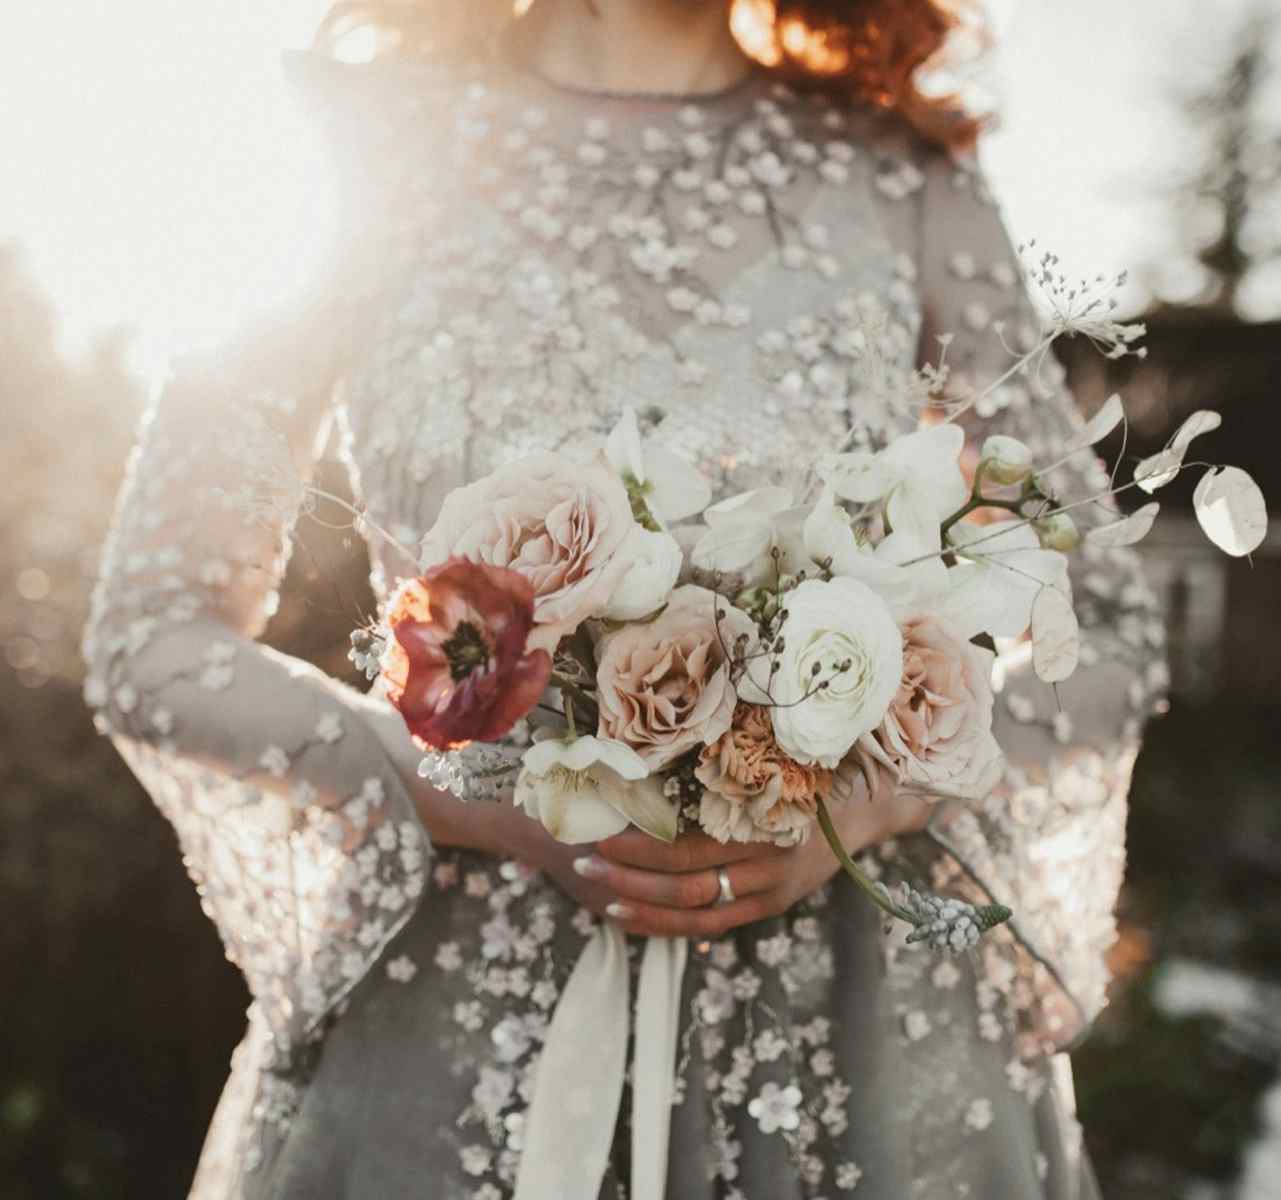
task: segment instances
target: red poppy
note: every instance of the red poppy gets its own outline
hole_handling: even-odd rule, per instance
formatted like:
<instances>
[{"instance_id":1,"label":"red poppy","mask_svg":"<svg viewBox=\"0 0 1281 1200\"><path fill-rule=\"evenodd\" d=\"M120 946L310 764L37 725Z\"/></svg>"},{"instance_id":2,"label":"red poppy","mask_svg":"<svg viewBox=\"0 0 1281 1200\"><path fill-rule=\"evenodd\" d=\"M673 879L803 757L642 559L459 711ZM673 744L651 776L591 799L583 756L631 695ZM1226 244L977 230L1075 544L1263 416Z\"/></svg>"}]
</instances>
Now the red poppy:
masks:
<instances>
[{"instance_id":1,"label":"red poppy","mask_svg":"<svg viewBox=\"0 0 1281 1200\"><path fill-rule=\"evenodd\" d=\"M526 640L533 626L534 594L530 581L516 571L453 557L400 586L390 603L388 621L392 634L381 668L389 696L418 742L437 750L455 749L471 741L496 741L534 707L549 681L553 661L544 649L526 653Z\"/></svg>"}]
</instances>

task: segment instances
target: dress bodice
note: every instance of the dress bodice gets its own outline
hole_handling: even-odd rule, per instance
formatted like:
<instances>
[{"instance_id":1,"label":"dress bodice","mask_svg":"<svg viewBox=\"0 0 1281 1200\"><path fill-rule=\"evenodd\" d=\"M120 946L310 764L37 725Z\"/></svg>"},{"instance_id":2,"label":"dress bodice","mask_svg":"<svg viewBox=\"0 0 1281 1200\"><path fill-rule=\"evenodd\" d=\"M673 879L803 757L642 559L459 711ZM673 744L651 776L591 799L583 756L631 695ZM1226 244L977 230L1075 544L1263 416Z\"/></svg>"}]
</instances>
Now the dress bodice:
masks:
<instances>
[{"instance_id":1,"label":"dress bodice","mask_svg":"<svg viewBox=\"0 0 1281 1200\"><path fill-rule=\"evenodd\" d=\"M451 82L446 111L433 107L432 78L412 80L399 98L404 134L394 186L395 228L382 274L382 315L356 358L345 391L346 449L373 517L408 543L418 540L446 491L536 449L588 456L627 405L634 406L663 442L698 465L721 494L776 483L798 486L816 456L844 443L865 444L917 415L895 410L889 398L915 366L921 314L915 280L914 223L925 176L912 159L912 142L896 121L823 95L803 96L759 74L702 102L626 99L566 91L510 67ZM405 568L393 549L382 573Z\"/></svg>"}]
</instances>

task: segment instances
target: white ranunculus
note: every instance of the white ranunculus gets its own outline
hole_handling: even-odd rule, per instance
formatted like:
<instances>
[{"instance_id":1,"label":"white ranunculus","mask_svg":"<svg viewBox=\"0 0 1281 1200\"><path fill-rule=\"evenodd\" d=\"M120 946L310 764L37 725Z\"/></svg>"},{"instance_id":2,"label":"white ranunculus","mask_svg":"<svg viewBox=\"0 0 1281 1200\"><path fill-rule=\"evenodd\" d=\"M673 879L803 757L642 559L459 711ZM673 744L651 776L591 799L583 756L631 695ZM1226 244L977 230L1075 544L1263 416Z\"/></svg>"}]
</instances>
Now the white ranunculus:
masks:
<instances>
[{"instance_id":1,"label":"white ranunculus","mask_svg":"<svg viewBox=\"0 0 1281 1200\"><path fill-rule=\"evenodd\" d=\"M938 521L918 505L903 505L904 523L874 546L858 539L844 510L838 507L831 487L825 487L803 527L806 550L814 562L829 563L832 575L856 579L871 587L886 603L899 620L917 613L929 599L947 589L947 569L938 553L941 547Z\"/></svg>"},{"instance_id":2,"label":"white ranunculus","mask_svg":"<svg viewBox=\"0 0 1281 1200\"><path fill-rule=\"evenodd\" d=\"M634 408L628 405L607 440L605 452L610 465L623 477L625 484L637 486L653 516L661 523L674 523L701 512L711 500L710 485L697 469L676 454L653 441L645 442L641 438Z\"/></svg>"},{"instance_id":3,"label":"white ranunculus","mask_svg":"<svg viewBox=\"0 0 1281 1200\"><path fill-rule=\"evenodd\" d=\"M807 580L785 594L786 617L781 630L784 646L781 652L756 658L740 686L740 697L751 703L769 704L776 739L780 747L799 763L835 768L859 738L880 724L900 684L903 670L903 643L899 627L883 600L866 585L848 577L827 581Z\"/></svg>"},{"instance_id":4,"label":"white ranunculus","mask_svg":"<svg viewBox=\"0 0 1281 1200\"><path fill-rule=\"evenodd\" d=\"M819 462L819 477L842 499L865 504L885 502L893 527L901 524L894 508L906 498L929 512L940 523L966 503L970 491L958 463L964 444L964 431L955 423L942 423L899 437L878 453L858 452L827 456Z\"/></svg>"},{"instance_id":5,"label":"white ranunculus","mask_svg":"<svg viewBox=\"0 0 1281 1200\"><path fill-rule=\"evenodd\" d=\"M515 787L515 802L562 843L577 844L605 839L623 831L631 822L663 841L675 839L677 816L674 804L664 796L662 779L649 777L646 765L636 752L621 742L586 735L569 740L549 739L538 742L527 751Z\"/></svg>"},{"instance_id":6,"label":"white ranunculus","mask_svg":"<svg viewBox=\"0 0 1281 1200\"><path fill-rule=\"evenodd\" d=\"M683 555L679 543L665 531L650 531L637 524L618 553L628 564L603 613L606 618L620 621L637 620L653 613L667 600L676 584L683 564Z\"/></svg>"},{"instance_id":7,"label":"white ranunculus","mask_svg":"<svg viewBox=\"0 0 1281 1200\"><path fill-rule=\"evenodd\" d=\"M948 621L966 639L983 632L996 637L1018 637L1028 628L1036 595L1045 587L1053 587L1071 597L1067 558L1060 552L1042 548L1037 532L1029 523L1013 522L1003 532L999 526L960 522L949 533L949 544L956 549L958 561L947 573L948 591L930 603L930 612Z\"/></svg>"}]
</instances>

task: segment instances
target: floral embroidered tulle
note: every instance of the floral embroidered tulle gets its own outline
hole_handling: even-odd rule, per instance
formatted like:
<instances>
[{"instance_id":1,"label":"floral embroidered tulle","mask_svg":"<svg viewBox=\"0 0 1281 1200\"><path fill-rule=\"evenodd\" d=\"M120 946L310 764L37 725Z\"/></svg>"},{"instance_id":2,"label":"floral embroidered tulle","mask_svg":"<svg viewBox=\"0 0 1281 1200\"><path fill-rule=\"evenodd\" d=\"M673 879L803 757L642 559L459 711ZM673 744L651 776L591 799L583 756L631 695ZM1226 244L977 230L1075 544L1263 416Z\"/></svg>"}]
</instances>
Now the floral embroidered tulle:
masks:
<instances>
[{"instance_id":1,"label":"floral embroidered tulle","mask_svg":"<svg viewBox=\"0 0 1281 1200\"><path fill-rule=\"evenodd\" d=\"M921 143L898 121L836 99L796 95L761 76L700 103L598 102L492 66L341 65L298 56L288 66L330 140L348 221L333 286L313 311L230 353L180 363L145 415L104 556L84 645L95 717L175 827L204 904L253 992L250 1027L204 1148L195 1197L410 1195L429 1172L438 1197L500 1200L512 1191L534 1063L553 1007L593 921L549 882L512 863L429 847L401 768L378 730L391 708L255 641L274 603L296 521L308 519L307 471L332 419L364 518L391 536L370 538L372 586L385 605L448 492L538 450L589 459L628 405L723 496L768 484L800 489L797 468L838 447L874 449L922 418L920 363L946 358L950 390L983 397L962 418L972 434L1009 433L1041 455L1081 427L1053 357L986 389L1046 336L1013 249L978 172ZM1085 625L1080 668L1055 698L1015 647L1000 660L997 731L1010 765L984 800L938 806L929 832L860 857L870 876L1014 908L1019 918L966 957L941 961L886 933L848 889L834 883L787 915L715 942L687 971L668 1188L678 1196L1089 1197L1057 1051L1076 1039L1102 1004L1124 853L1125 796L1143 722L1165 688L1162 621L1131 550L1088 548L1072 580ZM476 748L436 760L433 783L481 793L496 750ZM1107 475L1088 453L1055 472L1064 493L1090 494ZM621 1133L604 1195L618 1197L628 1149ZM380 648L357 642L366 665Z\"/></svg>"}]
</instances>

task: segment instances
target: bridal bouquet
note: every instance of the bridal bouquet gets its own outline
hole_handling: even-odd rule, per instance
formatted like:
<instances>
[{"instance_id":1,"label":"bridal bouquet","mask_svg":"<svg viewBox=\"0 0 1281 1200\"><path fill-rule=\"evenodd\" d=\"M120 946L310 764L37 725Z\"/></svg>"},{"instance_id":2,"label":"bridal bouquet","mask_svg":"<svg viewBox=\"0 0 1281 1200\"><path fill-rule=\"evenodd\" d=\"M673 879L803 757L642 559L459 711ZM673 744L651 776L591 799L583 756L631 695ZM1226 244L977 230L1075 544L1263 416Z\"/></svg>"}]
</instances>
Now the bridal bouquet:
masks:
<instances>
[{"instance_id":1,"label":"bridal bouquet","mask_svg":"<svg viewBox=\"0 0 1281 1200\"><path fill-rule=\"evenodd\" d=\"M456 756L465 748L492 748L490 776L514 784L515 801L564 843L603 840L633 825L666 842L695 827L720 840L798 844L819 828L844 868L881 908L916 927L908 939L959 951L1011 914L999 904L980 908L906 889L896 897L861 874L837 838L829 806L904 788L931 798L985 796L1003 772L993 731L992 666L997 639L1029 639L1035 674L1050 685L1068 677L1077 664L1079 633L1068 572L1069 555L1082 541L1073 513L1124 487L1085 497L1056 497L1046 479L1055 465L1094 446L1125 418L1114 396L1049 463L1037 463L1024 443L999 435L969 447L962 426L948 418L899 437L879 452L837 452L810 465L807 495L769 486L714 503L705 480L676 454L647 436L628 409L594 461L583 463L549 452L516 461L450 494L420 547L419 574L400 583L380 628L357 632L355 658L380 680L425 758L422 772L461 791ZM1229 553L1248 554L1267 529L1262 497L1243 471L1211 466L1197 488L1196 511L1208 536ZM1180 473L1191 441L1219 424L1217 414L1198 411L1126 486L1153 492ZM1148 532L1156 502L1083 535L1098 546L1130 545Z\"/></svg>"}]
</instances>

